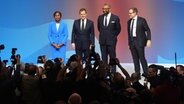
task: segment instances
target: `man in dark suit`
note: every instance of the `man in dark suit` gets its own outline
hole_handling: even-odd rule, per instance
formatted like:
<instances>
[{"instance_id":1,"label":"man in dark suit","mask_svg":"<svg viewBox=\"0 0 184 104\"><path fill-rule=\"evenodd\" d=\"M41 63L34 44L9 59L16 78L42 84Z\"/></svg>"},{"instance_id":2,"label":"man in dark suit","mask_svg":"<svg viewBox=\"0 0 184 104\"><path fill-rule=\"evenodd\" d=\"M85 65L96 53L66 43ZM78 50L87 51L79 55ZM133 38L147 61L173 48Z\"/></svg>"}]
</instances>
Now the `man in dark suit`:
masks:
<instances>
[{"instance_id":1,"label":"man in dark suit","mask_svg":"<svg viewBox=\"0 0 184 104\"><path fill-rule=\"evenodd\" d=\"M72 34L72 38L71 40L72 46L75 50L77 55L79 55L83 60L83 62L88 58L90 54L90 50L92 46L94 46L95 37L94 30L94 25L93 21L92 21L88 19L87 18L87 10L85 8L81 8L79 11L80 19L75 20L73 25Z\"/></svg>"},{"instance_id":2,"label":"man in dark suit","mask_svg":"<svg viewBox=\"0 0 184 104\"><path fill-rule=\"evenodd\" d=\"M99 40L101 52L102 60L106 63L104 64L108 64L108 54L110 58L111 59L115 59L116 57L116 51L117 37L119 34L121 30L120 20L118 16L115 15L110 12L111 8L109 4L104 4L102 10L103 8L103 14L98 17L98 23L97 25L99 33Z\"/></svg>"},{"instance_id":3,"label":"man in dark suit","mask_svg":"<svg viewBox=\"0 0 184 104\"><path fill-rule=\"evenodd\" d=\"M150 47L151 45L151 32L149 27L146 21L143 17L140 17L136 14L138 13L138 9L136 8L130 8L129 10L129 14L130 18L127 25L129 47L131 52L134 64L135 72L139 74L140 76L140 61L142 66L143 72L143 74L147 75L148 71L148 67L147 62L145 56L145 46Z\"/></svg>"}]
</instances>

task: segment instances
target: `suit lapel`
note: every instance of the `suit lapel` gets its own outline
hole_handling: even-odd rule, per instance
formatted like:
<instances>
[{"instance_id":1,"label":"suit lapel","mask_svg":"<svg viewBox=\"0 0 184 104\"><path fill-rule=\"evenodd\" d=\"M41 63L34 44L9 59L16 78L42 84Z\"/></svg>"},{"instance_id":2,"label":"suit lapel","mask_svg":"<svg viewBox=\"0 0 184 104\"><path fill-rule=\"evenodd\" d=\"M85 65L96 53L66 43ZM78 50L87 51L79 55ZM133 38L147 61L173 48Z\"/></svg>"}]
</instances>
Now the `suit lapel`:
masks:
<instances>
[{"instance_id":1,"label":"suit lapel","mask_svg":"<svg viewBox=\"0 0 184 104\"><path fill-rule=\"evenodd\" d=\"M86 20L86 24L84 30L86 30L88 28L89 24L89 22L87 18Z\"/></svg>"},{"instance_id":2,"label":"suit lapel","mask_svg":"<svg viewBox=\"0 0 184 104\"><path fill-rule=\"evenodd\" d=\"M137 31L137 27L138 27L140 23L140 19L141 18L137 17L137 22L136 29Z\"/></svg>"},{"instance_id":3,"label":"suit lapel","mask_svg":"<svg viewBox=\"0 0 184 104\"><path fill-rule=\"evenodd\" d=\"M105 18L104 15L105 17L104 13L101 17L102 27L107 28L109 26L106 27L104 24L105 19L104 21Z\"/></svg>"},{"instance_id":4,"label":"suit lapel","mask_svg":"<svg viewBox=\"0 0 184 104\"><path fill-rule=\"evenodd\" d=\"M80 29L78 30L82 31L81 28L81 19L79 19L75 22L77 22L77 27L78 29L76 30Z\"/></svg>"},{"instance_id":5,"label":"suit lapel","mask_svg":"<svg viewBox=\"0 0 184 104\"><path fill-rule=\"evenodd\" d=\"M131 20L132 20L131 18L128 22L128 32L130 32L130 26L131 28L130 24L131 26Z\"/></svg>"},{"instance_id":6,"label":"suit lapel","mask_svg":"<svg viewBox=\"0 0 184 104\"><path fill-rule=\"evenodd\" d=\"M54 30L57 34L56 22L54 22L53 26L54 28Z\"/></svg>"},{"instance_id":7,"label":"suit lapel","mask_svg":"<svg viewBox=\"0 0 184 104\"><path fill-rule=\"evenodd\" d=\"M77 22L76 25L77 23L77 27L80 31L81 30L80 23L80 19L79 19L75 22Z\"/></svg>"},{"instance_id":8,"label":"suit lapel","mask_svg":"<svg viewBox=\"0 0 184 104\"><path fill-rule=\"evenodd\" d=\"M107 26L108 28L112 20L112 15L114 14L111 13L108 25Z\"/></svg>"}]
</instances>

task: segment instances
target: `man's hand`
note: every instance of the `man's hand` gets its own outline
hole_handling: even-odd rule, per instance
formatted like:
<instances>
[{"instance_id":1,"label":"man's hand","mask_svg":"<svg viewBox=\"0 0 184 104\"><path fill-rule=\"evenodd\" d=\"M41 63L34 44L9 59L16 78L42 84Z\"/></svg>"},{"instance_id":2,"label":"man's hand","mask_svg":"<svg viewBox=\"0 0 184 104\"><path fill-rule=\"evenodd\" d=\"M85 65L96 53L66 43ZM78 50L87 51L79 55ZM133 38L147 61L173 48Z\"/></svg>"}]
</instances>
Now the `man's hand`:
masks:
<instances>
[{"instance_id":1,"label":"man's hand","mask_svg":"<svg viewBox=\"0 0 184 104\"><path fill-rule=\"evenodd\" d=\"M93 45L90 45L89 49L91 50Z\"/></svg>"},{"instance_id":2,"label":"man's hand","mask_svg":"<svg viewBox=\"0 0 184 104\"><path fill-rule=\"evenodd\" d=\"M115 58L115 61L116 65L119 65L120 63L118 58Z\"/></svg>"},{"instance_id":3,"label":"man's hand","mask_svg":"<svg viewBox=\"0 0 184 104\"><path fill-rule=\"evenodd\" d=\"M151 40L147 40L146 46L149 47L151 47Z\"/></svg>"},{"instance_id":4,"label":"man's hand","mask_svg":"<svg viewBox=\"0 0 184 104\"><path fill-rule=\"evenodd\" d=\"M72 48L75 49L75 43L72 43Z\"/></svg>"}]
</instances>

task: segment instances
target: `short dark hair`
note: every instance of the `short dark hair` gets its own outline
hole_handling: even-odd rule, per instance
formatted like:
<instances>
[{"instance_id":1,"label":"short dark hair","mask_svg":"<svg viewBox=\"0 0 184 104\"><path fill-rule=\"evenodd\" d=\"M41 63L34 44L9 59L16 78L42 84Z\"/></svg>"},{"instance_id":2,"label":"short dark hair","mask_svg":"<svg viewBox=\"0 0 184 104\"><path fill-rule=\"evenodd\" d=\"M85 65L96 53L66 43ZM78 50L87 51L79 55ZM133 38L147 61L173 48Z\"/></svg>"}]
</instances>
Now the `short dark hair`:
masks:
<instances>
[{"instance_id":1,"label":"short dark hair","mask_svg":"<svg viewBox=\"0 0 184 104\"><path fill-rule=\"evenodd\" d=\"M184 66L182 65L177 65L176 68L178 67L181 68L182 71L184 71Z\"/></svg>"},{"instance_id":2,"label":"short dark hair","mask_svg":"<svg viewBox=\"0 0 184 104\"><path fill-rule=\"evenodd\" d=\"M150 64L148 68L152 68L154 71L158 72L158 66L154 64L151 64L151 66Z\"/></svg>"},{"instance_id":3,"label":"short dark hair","mask_svg":"<svg viewBox=\"0 0 184 104\"><path fill-rule=\"evenodd\" d=\"M35 75L37 70L38 70L38 67L35 65L31 65L31 63L28 67L27 71L28 75L30 75L34 76Z\"/></svg>"},{"instance_id":4,"label":"short dark hair","mask_svg":"<svg viewBox=\"0 0 184 104\"><path fill-rule=\"evenodd\" d=\"M56 11L53 13L53 17L55 17L56 13L60 13L59 14L62 18L62 13L60 11Z\"/></svg>"},{"instance_id":5,"label":"short dark hair","mask_svg":"<svg viewBox=\"0 0 184 104\"><path fill-rule=\"evenodd\" d=\"M80 13L80 12L85 11L87 14L87 10L84 8L82 8L79 10L79 15Z\"/></svg>"},{"instance_id":6,"label":"short dark hair","mask_svg":"<svg viewBox=\"0 0 184 104\"><path fill-rule=\"evenodd\" d=\"M133 10L133 12L137 14L138 13L138 9L135 7L131 7L133 8L129 8Z\"/></svg>"}]
</instances>

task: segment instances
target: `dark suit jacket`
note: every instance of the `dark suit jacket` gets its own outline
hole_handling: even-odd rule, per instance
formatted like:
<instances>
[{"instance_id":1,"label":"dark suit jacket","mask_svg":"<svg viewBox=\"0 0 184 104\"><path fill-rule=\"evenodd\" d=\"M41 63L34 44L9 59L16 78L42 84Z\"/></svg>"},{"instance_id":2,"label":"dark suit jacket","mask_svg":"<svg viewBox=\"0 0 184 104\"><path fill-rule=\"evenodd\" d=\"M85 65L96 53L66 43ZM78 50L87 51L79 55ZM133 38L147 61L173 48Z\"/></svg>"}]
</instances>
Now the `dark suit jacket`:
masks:
<instances>
[{"instance_id":1,"label":"dark suit jacket","mask_svg":"<svg viewBox=\"0 0 184 104\"><path fill-rule=\"evenodd\" d=\"M151 40L151 32L146 20L144 18L140 17L137 18L136 34L136 39L139 41L137 41L139 46L142 47L146 46L146 44L147 40ZM131 41L130 28L131 20L132 20L131 18L128 22L127 28L128 34L128 40L130 46ZM146 32L148 33L145 33Z\"/></svg>"},{"instance_id":2,"label":"dark suit jacket","mask_svg":"<svg viewBox=\"0 0 184 104\"><path fill-rule=\"evenodd\" d=\"M80 19L76 20L75 19L73 26L72 32L72 36L71 43L75 43L76 50L77 49L87 49L91 46L89 45L94 45L95 38L94 29L94 25L93 21L92 21L88 19L87 19L86 23L85 30L82 31L80 28Z\"/></svg>"},{"instance_id":3,"label":"dark suit jacket","mask_svg":"<svg viewBox=\"0 0 184 104\"><path fill-rule=\"evenodd\" d=\"M111 15L108 26L106 28L103 23L104 18L104 14L103 14L99 16L98 19L98 25L97 23L98 30L100 34L99 35L99 42L102 46L102 44L109 45L116 45L117 41L117 37L119 34L121 30L120 20L119 17L113 14L111 14Z\"/></svg>"}]
</instances>

